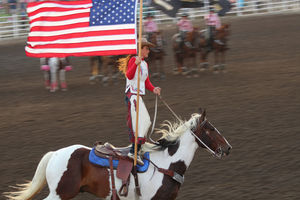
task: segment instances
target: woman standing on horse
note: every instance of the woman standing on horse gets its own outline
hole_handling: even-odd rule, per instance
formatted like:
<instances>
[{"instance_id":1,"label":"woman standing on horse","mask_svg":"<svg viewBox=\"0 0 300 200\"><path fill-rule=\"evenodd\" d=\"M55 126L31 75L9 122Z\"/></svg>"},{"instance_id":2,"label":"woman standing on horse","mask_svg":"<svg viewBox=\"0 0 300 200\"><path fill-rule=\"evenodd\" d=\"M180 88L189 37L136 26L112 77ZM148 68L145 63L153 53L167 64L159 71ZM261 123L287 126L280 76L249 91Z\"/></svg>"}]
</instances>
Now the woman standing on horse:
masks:
<instances>
[{"instance_id":1,"label":"woman standing on horse","mask_svg":"<svg viewBox=\"0 0 300 200\"><path fill-rule=\"evenodd\" d=\"M127 157L134 159L134 148L136 128L136 104L137 100L138 72L138 65L140 65L140 72L139 111L139 120L140 118L138 129L138 144L137 148L139 153L142 144L144 144L146 139L146 135L151 124L150 117L142 98L145 94L146 89L152 92L157 95L160 95L162 89L158 87L154 87L150 81L149 76L148 65L144 59L148 57L149 53L149 47L155 46L144 38L143 37L141 47L141 57L137 56L130 55L125 58L118 59L119 65L119 70L123 72L126 77L126 87L125 91L126 95L126 102L128 107L127 124L129 128L129 138L132 143L132 147ZM142 165L144 164L139 154L138 153L137 158L138 164Z\"/></svg>"},{"instance_id":2,"label":"woman standing on horse","mask_svg":"<svg viewBox=\"0 0 300 200\"><path fill-rule=\"evenodd\" d=\"M218 14L215 13L214 8L211 7L210 10L209 14L205 16L205 21L207 26L208 36L208 47L211 51L214 40L217 43L222 45L220 40L215 40L215 36L216 30L220 28L221 26L221 22L219 17Z\"/></svg>"}]
</instances>

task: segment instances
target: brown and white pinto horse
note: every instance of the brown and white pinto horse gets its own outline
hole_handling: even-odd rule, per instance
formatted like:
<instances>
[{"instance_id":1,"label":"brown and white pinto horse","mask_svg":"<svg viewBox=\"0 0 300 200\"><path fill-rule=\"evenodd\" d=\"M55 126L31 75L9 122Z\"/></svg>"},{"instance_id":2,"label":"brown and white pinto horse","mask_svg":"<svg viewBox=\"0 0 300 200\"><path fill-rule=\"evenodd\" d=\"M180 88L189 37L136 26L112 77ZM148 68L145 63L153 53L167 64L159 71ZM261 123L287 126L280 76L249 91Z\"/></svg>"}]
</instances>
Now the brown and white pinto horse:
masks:
<instances>
[{"instance_id":1,"label":"brown and white pinto horse","mask_svg":"<svg viewBox=\"0 0 300 200\"><path fill-rule=\"evenodd\" d=\"M199 37L198 28L194 27L193 31L186 34L185 42L181 41L180 34L180 33L173 35L172 40L174 54L177 67L178 68L174 68L174 74L179 74L188 75L192 73L197 71L196 68L196 58L199 45ZM184 60L187 60L185 59L189 59L189 64L188 62L185 68L184 66Z\"/></svg>"},{"instance_id":2,"label":"brown and white pinto horse","mask_svg":"<svg viewBox=\"0 0 300 200\"><path fill-rule=\"evenodd\" d=\"M165 78L164 61L165 52L164 49L164 42L162 33L159 31L157 32L156 32L149 34L149 39L147 40L156 46L151 48L150 49L149 57L148 58L149 62L148 62L151 67L149 68L151 72L151 77L154 78L159 78L163 79ZM159 61L159 65L158 63Z\"/></svg>"},{"instance_id":3,"label":"brown and white pinto horse","mask_svg":"<svg viewBox=\"0 0 300 200\"><path fill-rule=\"evenodd\" d=\"M213 68L215 71L220 70L224 70L225 68L225 53L228 49L227 43L229 34L230 33L229 28L229 24L225 24L220 27L220 28L216 30L215 36L215 40L212 45L212 51L214 51L214 66ZM201 34L200 37L200 45L199 43L200 49L200 67L205 70L208 66L208 60L207 60L209 52L208 47L208 40L209 39L205 38L204 34Z\"/></svg>"},{"instance_id":4,"label":"brown and white pinto horse","mask_svg":"<svg viewBox=\"0 0 300 200\"><path fill-rule=\"evenodd\" d=\"M163 134L158 144L152 144L146 143L143 147L143 151L149 152L151 163L147 171L138 174L141 193L140 199L145 200L166 200L164 199L172 200L176 198L182 182L184 174L193 160L194 155L198 147L206 148L216 156L220 158L224 155L228 155L231 147L227 141L213 125L206 119L205 111L200 114L193 114L188 121L173 124L167 123L168 130L162 128L159 132ZM19 185L19 191L13 192L8 192L4 194L9 200L29 200L42 189L47 181L50 193L44 200L66 200L74 198L80 192L88 192L93 194L102 199L111 199L112 191L112 184L110 180L110 172L108 168L92 164L89 160L89 155L91 148L81 145L73 145L45 154L38 165L32 181L26 184ZM120 197L120 199L127 200L131 200L135 198L134 185L134 179L131 174L127 197ZM157 168L171 171L177 175L177 179L162 173ZM114 183L118 192L122 184L120 179L116 178Z\"/></svg>"}]
</instances>

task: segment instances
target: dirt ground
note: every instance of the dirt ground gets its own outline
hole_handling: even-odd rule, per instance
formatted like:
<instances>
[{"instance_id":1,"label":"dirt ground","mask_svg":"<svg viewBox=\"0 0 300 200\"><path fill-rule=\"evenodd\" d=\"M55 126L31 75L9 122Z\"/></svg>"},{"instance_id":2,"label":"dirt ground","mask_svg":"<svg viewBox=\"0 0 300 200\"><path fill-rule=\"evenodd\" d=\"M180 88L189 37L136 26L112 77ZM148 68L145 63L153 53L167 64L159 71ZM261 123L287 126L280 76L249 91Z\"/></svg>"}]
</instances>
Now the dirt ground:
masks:
<instances>
[{"instance_id":1,"label":"dirt ground","mask_svg":"<svg viewBox=\"0 0 300 200\"><path fill-rule=\"evenodd\" d=\"M200 107L207 108L208 118L223 134L233 146L231 154L223 160L217 160L202 149L198 150L192 163L185 176L186 180L180 191L178 199L241 200L297 200L300 195L300 89L300 12L289 14L264 15L252 17L227 17L223 21L231 23L230 49L227 58L227 73L215 74L211 71L201 72L199 78L188 78L172 75L170 70L174 67L173 54L168 46L166 61L167 77L165 81L151 80L154 84L163 88L162 95L178 115L187 120ZM128 144L126 121L126 107L124 103L124 81L104 87L100 83L91 85L88 80L90 75L88 58L71 58L75 70L67 74L69 90L65 92L50 93L44 89L42 73L39 69L39 59L26 57L24 51L24 41L17 41L12 45L7 43L0 45L0 159L0 192L10 191L9 185L14 185L31 179L43 153L77 143L92 146L96 140L109 141L117 146L124 146ZM161 102L159 106L157 124L166 119L175 120ZM154 95L148 94L145 98L151 117L154 111ZM165 34L167 38L175 32L175 28L166 26ZM89 194L81 194L75 199L97 199ZM35 199L43 199L47 194L46 188Z\"/></svg>"}]
</instances>

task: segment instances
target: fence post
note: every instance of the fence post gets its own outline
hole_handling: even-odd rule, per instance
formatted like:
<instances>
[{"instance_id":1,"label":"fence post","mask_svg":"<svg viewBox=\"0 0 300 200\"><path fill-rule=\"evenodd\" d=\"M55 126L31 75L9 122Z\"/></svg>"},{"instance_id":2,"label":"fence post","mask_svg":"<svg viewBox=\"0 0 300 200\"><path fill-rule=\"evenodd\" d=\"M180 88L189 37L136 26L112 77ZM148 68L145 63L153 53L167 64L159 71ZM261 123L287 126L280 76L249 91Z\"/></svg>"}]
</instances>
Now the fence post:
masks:
<instances>
[{"instance_id":1,"label":"fence post","mask_svg":"<svg viewBox=\"0 0 300 200\"><path fill-rule=\"evenodd\" d=\"M272 2L272 0L268 0L267 3L267 11L268 13L272 11L273 10L269 7L272 7L270 6Z\"/></svg>"},{"instance_id":2,"label":"fence post","mask_svg":"<svg viewBox=\"0 0 300 200\"><path fill-rule=\"evenodd\" d=\"M18 18L16 14L13 14L12 17L13 30L13 34L14 36L12 37L17 38L19 34L19 32L18 27L19 29L18 24Z\"/></svg>"}]
</instances>

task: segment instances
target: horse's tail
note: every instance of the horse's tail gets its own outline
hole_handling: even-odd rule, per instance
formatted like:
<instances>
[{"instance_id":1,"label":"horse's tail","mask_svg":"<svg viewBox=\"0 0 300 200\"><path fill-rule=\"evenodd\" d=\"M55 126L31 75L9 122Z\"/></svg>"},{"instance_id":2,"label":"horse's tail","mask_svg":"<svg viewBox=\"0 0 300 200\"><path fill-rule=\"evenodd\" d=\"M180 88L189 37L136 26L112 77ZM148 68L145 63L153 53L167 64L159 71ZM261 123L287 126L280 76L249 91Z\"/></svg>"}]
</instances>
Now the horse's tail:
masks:
<instances>
[{"instance_id":1,"label":"horse's tail","mask_svg":"<svg viewBox=\"0 0 300 200\"><path fill-rule=\"evenodd\" d=\"M35 195L43 188L46 183L46 168L50 159L52 156L54 152L47 152L43 157L39 163L36 170L33 178L32 181L23 184L19 184L16 186L12 186L12 188L16 189L19 191L11 192L7 192L3 193L6 198L10 200L27 200L31 199Z\"/></svg>"}]
</instances>

